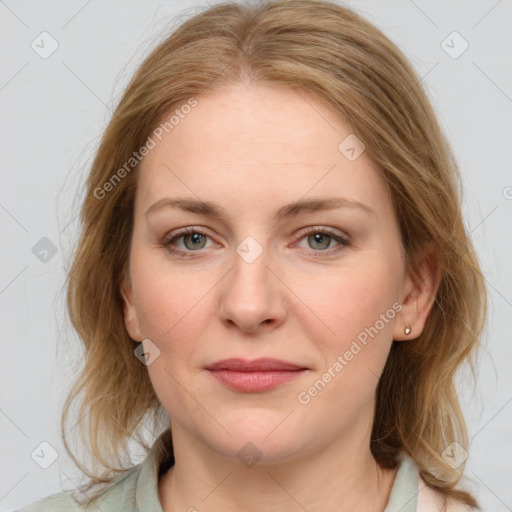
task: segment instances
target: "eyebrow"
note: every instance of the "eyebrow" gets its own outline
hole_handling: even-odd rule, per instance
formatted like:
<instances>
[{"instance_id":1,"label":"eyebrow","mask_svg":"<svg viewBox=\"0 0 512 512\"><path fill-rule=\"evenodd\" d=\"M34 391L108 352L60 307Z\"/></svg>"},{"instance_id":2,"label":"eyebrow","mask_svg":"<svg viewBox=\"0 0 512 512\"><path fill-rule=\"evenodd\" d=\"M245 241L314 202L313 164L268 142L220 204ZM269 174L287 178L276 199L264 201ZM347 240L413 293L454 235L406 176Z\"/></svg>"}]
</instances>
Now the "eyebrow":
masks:
<instances>
[{"instance_id":1,"label":"eyebrow","mask_svg":"<svg viewBox=\"0 0 512 512\"><path fill-rule=\"evenodd\" d=\"M367 213L376 214L374 210L368 206L360 202L339 197L330 197L321 199L299 200L282 207L275 213L275 219L279 221L288 218L294 217L303 213L307 213L338 208L345 208L358 209ZM159 200L149 207L145 214L146 217L153 213L169 208L178 208L184 211L217 218L224 221L228 216L226 210L222 207L214 203L193 198L176 198L166 197Z\"/></svg>"}]
</instances>

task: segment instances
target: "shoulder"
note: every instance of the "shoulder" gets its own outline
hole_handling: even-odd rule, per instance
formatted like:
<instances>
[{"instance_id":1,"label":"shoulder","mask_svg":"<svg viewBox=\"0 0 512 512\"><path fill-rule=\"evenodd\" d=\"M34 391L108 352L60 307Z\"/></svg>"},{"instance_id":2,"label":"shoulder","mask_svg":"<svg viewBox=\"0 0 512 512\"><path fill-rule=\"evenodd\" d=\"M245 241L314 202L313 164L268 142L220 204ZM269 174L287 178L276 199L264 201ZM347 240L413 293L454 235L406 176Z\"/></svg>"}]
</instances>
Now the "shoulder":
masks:
<instances>
[{"instance_id":1,"label":"shoulder","mask_svg":"<svg viewBox=\"0 0 512 512\"><path fill-rule=\"evenodd\" d=\"M446 504L442 493L433 489L427 485L421 476L418 477L418 499L417 512L474 512L474 509L453 499L448 499Z\"/></svg>"},{"instance_id":2,"label":"shoulder","mask_svg":"<svg viewBox=\"0 0 512 512\"><path fill-rule=\"evenodd\" d=\"M161 434L147 454L144 461L126 470L116 477L114 481L102 487L97 487L91 491L87 491L87 496L90 500L88 504L81 504L72 496L76 491L67 490L46 497L16 512L58 512L62 511L71 512L89 511L98 512L136 512L140 510L146 512L161 511L158 492L158 486L159 470L163 468L163 463L174 462L172 451L172 436L170 428ZM168 458L171 452L171 459Z\"/></svg>"},{"instance_id":3,"label":"shoulder","mask_svg":"<svg viewBox=\"0 0 512 512\"><path fill-rule=\"evenodd\" d=\"M71 512L75 511L84 510L83 508L79 508L79 506L72 497L72 491L68 490L53 494L47 497L41 499L17 511L18 512L51 512L67 511Z\"/></svg>"},{"instance_id":4,"label":"shoulder","mask_svg":"<svg viewBox=\"0 0 512 512\"><path fill-rule=\"evenodd\" d=\"M96 491L96 496L89 504L80 504L74 499L72 490L62 491L43 498L15 512L73 512L96 511L100 510L103 512L128 512L137 510L135 503L135 491L137 478L139 471L139 467L137 466L128 470L119 477L114 483L110 485L101 492ZM94 495L93 491L90 495Z\"/></svg>"}]
</instances>

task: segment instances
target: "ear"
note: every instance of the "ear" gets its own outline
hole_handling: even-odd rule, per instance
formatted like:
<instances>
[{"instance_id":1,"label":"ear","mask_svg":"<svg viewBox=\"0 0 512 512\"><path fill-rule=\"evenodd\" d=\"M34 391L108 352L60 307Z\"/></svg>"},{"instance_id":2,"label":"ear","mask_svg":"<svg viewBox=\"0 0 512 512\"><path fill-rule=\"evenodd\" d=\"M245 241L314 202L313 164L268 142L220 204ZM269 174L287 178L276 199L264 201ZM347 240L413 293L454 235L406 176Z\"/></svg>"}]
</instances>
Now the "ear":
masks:
<instances>
[{"instance_id":1,"label":"ear","mask_svg":"<svg viewBox=\"0 0 512 512\"><path fill-rule=\"evenodd\" d=\"M407 274L402 287L402 309L394 328L393 339L399 341L410 340L419 337L423 330L437 293L441 278L441 274L440 255L434 246L429 246L422 256L411 271ZM406 325L410 327L411 331L407 336L404 331Z\"/></svg>"},{"instance_id":2,"label":"ear","mask_svg":"<svg viewBox=\"0 0 512 512\"><path fill-rule=\"evenodd\" d=\"M141 334L139 324L133 299L132 285L129 277L127 278L125 272L123 274L121 285L121 293L123 300L123 306L124 322L128 333L131 339L141 342L143 338Z\"/></svg>"}]
</instances>

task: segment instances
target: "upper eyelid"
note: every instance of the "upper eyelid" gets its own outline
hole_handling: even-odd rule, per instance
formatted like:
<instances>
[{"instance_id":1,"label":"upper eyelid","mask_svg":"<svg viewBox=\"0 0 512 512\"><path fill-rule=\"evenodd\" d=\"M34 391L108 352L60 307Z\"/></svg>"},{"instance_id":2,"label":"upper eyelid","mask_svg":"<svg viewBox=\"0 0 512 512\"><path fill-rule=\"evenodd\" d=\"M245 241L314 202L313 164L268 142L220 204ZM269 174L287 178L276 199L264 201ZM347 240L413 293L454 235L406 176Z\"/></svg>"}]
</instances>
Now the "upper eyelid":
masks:
<instances>
[{"instance_id":1,"label":"upper eyelid","mask_svg":"<svg viewBox=\"0 0 512 512\"><path fill-rule=\"evenodd\" d=\"M179 228L165 235L164 239L171 239L175 237L182 236L193 233L197 232L213 238L215 238L209 234L209 229L202 226L188 226L183 228ZM349 238L348 234L342 231L335 228L328 227L320 225L313 225L300 229L295 236L304 235L311 232L322 231L328 232L326 234L331 234L346 238Z\"/></svg>"},{"instance_id":2,"label":"upper eyelid","mask_svg":"<svg viewBox=\"0 0 512 512\"><path fill-rule=\"evenodd\" d=\"M325 232L328 234L338 236L344 238L349 238L348 234L338 229L324 226L320 225L312 225L314 226L309 226L305 228L300 229L296 236L301 236L307 234L311 232Z\"/></svg>"}]
</instances>

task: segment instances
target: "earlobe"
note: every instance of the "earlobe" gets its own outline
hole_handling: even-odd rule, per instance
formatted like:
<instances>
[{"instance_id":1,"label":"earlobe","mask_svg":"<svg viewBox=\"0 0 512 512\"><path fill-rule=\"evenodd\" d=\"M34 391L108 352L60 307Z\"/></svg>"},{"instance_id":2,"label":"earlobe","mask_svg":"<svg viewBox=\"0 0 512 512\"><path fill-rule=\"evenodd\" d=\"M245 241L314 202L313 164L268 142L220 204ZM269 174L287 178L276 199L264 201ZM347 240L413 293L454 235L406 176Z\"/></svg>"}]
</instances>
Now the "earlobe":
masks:
<instances>
[{"instance_id":1,"label":"earlobe","mask_svg":"<svg viewBox=\"0 0 512 512\"><path fill-rule=\"evenodd\" d=\"M434 247L430 247L426 252L425 250L423 257L416 267L406 278L402 290L404 298L402 302L402 310L395 326L393 339L398 341L411 340L416 338L421 335L434 302L441 279L441 272L439 256Z\"/></svg>"},{"instance_id":2,"label":"earlobe","mask_svg":"<svg viewBox=\"0 0 512 512\"><path fill-rule=\"evenodd\" d=\"M132 289L130 281L124 275L123 277L121 287L121 293L123 300L123 311L125 327L130 337L131 338L136 341L142 341L142 337L140 331L134 303Z\"/></svg>"}]
</instances>

